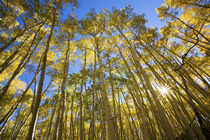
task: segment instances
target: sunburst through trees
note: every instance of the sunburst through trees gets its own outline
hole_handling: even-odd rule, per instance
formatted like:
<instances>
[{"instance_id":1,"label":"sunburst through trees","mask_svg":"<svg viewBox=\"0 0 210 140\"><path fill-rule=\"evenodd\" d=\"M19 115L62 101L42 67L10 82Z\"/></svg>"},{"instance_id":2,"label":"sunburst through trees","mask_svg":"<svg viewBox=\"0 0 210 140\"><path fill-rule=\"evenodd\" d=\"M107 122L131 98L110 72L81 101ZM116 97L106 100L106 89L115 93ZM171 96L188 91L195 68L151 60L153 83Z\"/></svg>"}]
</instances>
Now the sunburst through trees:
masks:
<instances>
[{"instance_id":1,"label":"sunburst through trees","mask_svg":"<svg viewBox=\"0 0 210 140\"><path fill-rule=\"evenodd\" d=\"M127 6L121 9L104 10L97 12L92 9L80 20L72 13L65 19L61 19L62 11L67 7L78 8L80 1L72 0L44 0L40 1L8 0L1 0L0 11L0 109L0 139L11 140L17 139L68 140L101 140L176 140L204 140L210 138L210 114L209 73L209 18L210 6L207 0L166 0L161 6L156 9L161 20L165 21L166 25L160 29L145 26L147 21L143 14L135 13L131 6ZM73 68L81 68L77 73L69 73Z\"/></svg>"}]
</instances>

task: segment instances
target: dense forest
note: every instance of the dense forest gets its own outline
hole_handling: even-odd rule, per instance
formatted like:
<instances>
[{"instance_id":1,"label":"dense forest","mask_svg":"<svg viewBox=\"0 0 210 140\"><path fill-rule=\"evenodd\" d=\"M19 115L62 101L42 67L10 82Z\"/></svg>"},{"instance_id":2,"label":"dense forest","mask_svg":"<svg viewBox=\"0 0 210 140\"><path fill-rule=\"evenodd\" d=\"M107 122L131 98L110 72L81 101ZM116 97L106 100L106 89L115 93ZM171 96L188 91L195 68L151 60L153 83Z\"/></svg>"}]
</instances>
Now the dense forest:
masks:
<instances>
[{"instance_id":1,"label":"dense forest","mask_svg":"<svg viewBox=\"0 0 210 140\"><path fill-rule=\"evenodd\" d=\"M156 9L160 19L165 22L165 26L159 29L146 26L147 21L144 14L135 13L130 4L121 9L104 10L97 12L93 9L81 19L75 16L72 10L67 18L62 19L63 10L69 6L73 9L78 8L81 1L70 0L0 0L0 140L39 140L157 140L208 140L210 136L210 97L209 90L210 80L209 57L210 53L209 42L210 5L207 0L166 0L161 6ZM75 73L69 71L77 67L81 70Z\"/></svg>"}]
</instances>

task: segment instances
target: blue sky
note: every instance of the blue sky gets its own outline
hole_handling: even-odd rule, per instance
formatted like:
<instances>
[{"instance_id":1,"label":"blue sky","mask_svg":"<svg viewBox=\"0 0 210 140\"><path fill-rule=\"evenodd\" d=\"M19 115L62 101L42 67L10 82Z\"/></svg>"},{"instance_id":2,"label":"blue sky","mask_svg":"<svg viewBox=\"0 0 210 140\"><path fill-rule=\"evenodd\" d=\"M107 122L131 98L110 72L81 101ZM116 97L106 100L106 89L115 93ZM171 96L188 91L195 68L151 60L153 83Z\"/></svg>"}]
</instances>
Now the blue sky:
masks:
<instances>
[{"instance_id":1,"label":"blue sky","mask_svg":"<svg viewBox=\"0 0 210 140\"><path fill-rule=\"evenodd\" d=\"M80 5L79 8L75 9L74 12L76 16L80 19L84 17L86 13L88 13L89 12L91 8L93 8L98 12L104 9L106 9L111 10L113 6L114 7L119 8L117 9L123 8L128 4L130 4L133 9L134 7L134 12L141 14L145 13L145 17L148 21L147 26L160 27L164 26L163 25L163 23L161 23L157 13L155 9L159 7L163 2L164 4L164 0L78 0L80 1ZM64 19L70 12L71 14L71 8L68 8L63 11L63 15Z\"/></svg>"}]
</instances>

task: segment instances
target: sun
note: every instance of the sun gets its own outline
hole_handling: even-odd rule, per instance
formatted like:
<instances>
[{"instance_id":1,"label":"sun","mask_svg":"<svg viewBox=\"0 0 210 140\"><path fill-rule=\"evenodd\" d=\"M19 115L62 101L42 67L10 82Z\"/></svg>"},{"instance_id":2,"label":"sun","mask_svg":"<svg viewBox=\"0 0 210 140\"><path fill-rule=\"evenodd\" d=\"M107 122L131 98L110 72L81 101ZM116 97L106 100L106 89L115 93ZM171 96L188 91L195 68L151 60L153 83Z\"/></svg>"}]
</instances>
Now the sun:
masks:
<instances>
[{"instance_id":1,"label":"sun","mask_svg":"<svg viewBox=\"0 0 210 140\"><path fill-rule=\"evenodd\" d=\"M169 88L165 86L158 86L156 87L158 91L159 91L162 96L166 96L169 92Z\"/></svg>"}]
</instances>

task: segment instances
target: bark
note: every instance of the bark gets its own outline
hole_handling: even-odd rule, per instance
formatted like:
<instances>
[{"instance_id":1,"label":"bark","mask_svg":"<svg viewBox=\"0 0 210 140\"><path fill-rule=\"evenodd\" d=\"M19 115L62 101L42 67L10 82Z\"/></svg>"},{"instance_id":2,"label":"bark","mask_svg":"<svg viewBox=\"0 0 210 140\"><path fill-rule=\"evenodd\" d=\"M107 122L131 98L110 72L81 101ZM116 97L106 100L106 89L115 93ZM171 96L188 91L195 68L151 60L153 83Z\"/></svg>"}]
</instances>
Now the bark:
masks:
<instances>
[{"instance_id":1,"label":"bark","mask_svg":"<svg viewBox=\"0 0 210 140\"><path fill-rule=\"evenodd\" d=\"M61 103L62 101L61 110L61 118L59 124L59 129L58 138L59 140L62 139L64 124L64 117L66 102L66 95L65 91L66 87L67 77L69 69L69 64L70 48L70 34L69 36L68 43L66 52L65 56L63 71L63 75L61 87Z\"/></svg>"},{"instance_id":2,"label":"bark","mask_svg":"<svg viewBox=\"0 0 210 140\"><path fill-rule=\"evenodd\" d=\"M122 53L119 48L118 46L118 49L122 58L123 58L124 63L126 64L126 68L127 68L131 76L131 79L133 79L133 82L134 86L133 87L135 91L136 95L135 98L133 94L132 96L134 101L134 104L136 108L137 114L139 121L143 120L142 121L142 130L144 139L150 139L149 136L148 130L147 130L146 126L147 126L146 122L145 113L143 106L143 102L140 100L138 92L139 93L141 94L139 89L138 84L135 77L132 72ZM140 111L141 113L143 115L140 115ZM136 98L137 100L137 101L135 100ZM132 81L131 82L132 84Z\"/></svg>"},{"instance_id":3,"label":"bark","mask_svg":"<svg viewBox=\"0 0 210 140\"><path fill-rule=\"evenodd\" d=\"M128 115L129 113L130 117L128 120L130 120L130 118L131 118L133 126L134 126L135 132L134 131L132 128L132 126L130 126L130 131L131 129L133 139L135 139L135 135L137 138L139 140L140 140L139 133L138 135L138 130L135 123L133 116L131 113L129 105L126 100L123 91L122 93L123 97L125 100L126 106L129 112ZM124 107L123 108L123 109L128 119L128 116ZM136 135L135 134L136 131Z\"/></svg>"},{"instance_id":4,"label":"bark","mask_svg":"<svg viewBox=\"0 0 210 140\"><path fill-rule=\"evenodd\" d=\"M93 79L93 90L92 95L93 93L92 98L93 98L92 105L92 117L91 132L91 140L94 140L95 132L95 91L96 93L95 84L96 70L96 49L94 52L94 64Z\"/></svg>"},{"instance_id":5,"label":"bark","mask_svg":"<svg viewBox=\"0 0 210 140\"><path fill-rule=\"evenodd\" d=\"M97 55L99 63L99 69L101 84L101 93L103 104L105 108L106 112L106 115L108 127L108 136L109 140L118 140L119 138L119 137L116 127L114 123L114 119L111 112L110 104L108 100L108 96L106 88L105 79L104 81L103 66L102 61L100 53L100 50L97 38L95 41L96 45L95 47L97 51Z\"/></svg>"},{"instance_id":6,"label":"bark","mask_svg":"<svg viewBox=\"0 0 210 140\"><path fill-rule=\"evenodd\" d=\"M32 120L31 120L29 128L27 138L25 139L29 140L34 139L34 135L36 126L35 126L37 118L38 118L38 112L41 100L42 94L43 85L45 76L45 73L47 61L47 57L48 51L50 47L50 42L52 37L55 24L56 20L55 17L56 9L53 14L54 18L52 22L52 24L50 34L48 37L45 51L44 52L42 63L41 69L41 73L38 87L36 101L35 100L35 105L34 110L32 114Z\"/></svg>"},{"instance_id":7,"label":"bark","mask_svg":"<svg viewBox=\"0 0 210 140\"><path fill-rule=\"evenodd\" d=\"M175 135L174 137L173 131L171 125L170 125L168 120L162 107L157 96L157 95L152 87L152 86L149 81L148 77L142 67L138 67L140 68L145 81L148 89L149 89L153 97L156 102L159 112L160 118L161 116L160 120L163 128L166 133L166 134L169 140L170 139L174 139Z\"/></svg>"},{"instance_id":8,"label":"bark","mask_svg":"<svg viewBox=\"0 0 210 140\"><path fill-rule=\"evenodd\" d=\"M116 109L115 96L115 92L113 83L112 78L111 66L110 62L111 64L110 60L111 61L109 58L108 62L109 60L109 76L110 76L109 80L111 88L111 92L113 105L114 111L114 115L113 115L115 126L117 126L117 122ZM115 128L117 129L117 127ZM115 130L117 131L119 130Z\"/></svg>"},{"instance_id":9,"label":"bark","mask_svg":"<svg viewBox=\"0 0 210 140\"><path fill-rule=\"evenodd\" d=\"M121 101L120 96L118 91L117 90L118 100L118 107L119 117L120 129L119 133L120 131L121 138L122 140L125 139L126 140L127 139L126 136L127 135L125 131L124 130L123 126L124 126L122 119L122 114L121 107L122 109L121 105Z\"/></svg>"},{"instance_id":10,"label":"bark","mask_svg":"<svg viewBox=\"0 0 210 140\"><path fill-rule=\"evenodd\" d=\"M51 139L54 140L58 139L57 138L59 126L60 117L61 111L61 103L60 101L59 106L57 112L55 125L54 126L53 134Z\"/></svg>"},{"instance_id":11,"label":"bark","mask_svg":"<svg viewBox=\"0 0 210 140\"><path fill-rule=\"evenodd\" d=\"M71 101L72 99L71 104L71 120L70 127L69 140L74 140L75 138L75 136L74 131L75 133L74 128L74 117L73 119L74 106L73 107L74 103L73 105L74 101L74 96L72 95Z\"/></svg>"},{"instance_id":12,"label":"bark","mask_svg":"<svg viewBox=\"0 0 210 140\"><path fill-rule=\"evenodd\" d=\"M183 77L182 73L180 69L178 69L178 70L180 74L180 78L181 76L185 89L185 91L189 99L190 106L192 107L193 112L194 112L196 117L198 120L198 122L200 126L202 133L205 137L207 139L208 139L208 135L205 131L205 129L203 121L201 116L200 113L199 113L197 108L195 104L192 99L191 93L190 93L184 77Z\"/></svg>"},{"instance_id":13,"label":"bark","mask_svg":"<svg viewBox=\"0 0 210 140\"><path fill-rule=\"evenodd\" d=\"M55 114L56 111L57 101L56 101L55 105L51 114L51 117L50 122L48 126L47 140L50 140L50 137L52 125Z\"/></svg>"},{"instance_id":14,"label":"bark","mask_svg":"<svg viewBox=\"0 0 210 140\"><path fill-rule=\"evenodd\" d=\"M175 136L173 132L173 130L169 122L161 105L159 99L158 99L156 94L150 82L149 81L148 76L145 71L142 67L140 63L139 66L139 70L140 70L143 77L145 81L146 86L147 84L147 90L148 88L150 92L157 105L160 117L161 124L169 140L173 140ZM124 38L128 44L132 55L134 55L134 58L136 58L135 52L133 51L133 47L130 42L121 30L116 26L117 29Z\"/></svg>"},{"instance_id":15,"label":"bark","mask_svg":"<svg viewBox=\"0 0 210 140\"><path fill-rule=\"evenodd\" d=\"M83 118L83 100L82 96L84 81L85 75L86 61L86 50L85 52L85 56L84 65L82 70L82 74L80 87L80 91L79 95L80 105L79 104L80 108L80 116L79 114L80 118L80 124L79 122L80 126L80 140L84 140L84 133Z\"/></svg>"},{"instance_id":16,"label":"bark","mask_svg":"<svg viewBox=\"0 0 210 140\"><path fill-rule=\"evenodd\" d=\"M30 112L22 123L19 124L20 127L19 128L16 133L12 136L11 140L16 140L17 137L19 133L23 127L26 122L29 118L31 114L31 112Z\"/></svg>"}]
</instances>

